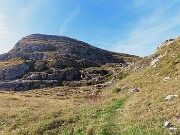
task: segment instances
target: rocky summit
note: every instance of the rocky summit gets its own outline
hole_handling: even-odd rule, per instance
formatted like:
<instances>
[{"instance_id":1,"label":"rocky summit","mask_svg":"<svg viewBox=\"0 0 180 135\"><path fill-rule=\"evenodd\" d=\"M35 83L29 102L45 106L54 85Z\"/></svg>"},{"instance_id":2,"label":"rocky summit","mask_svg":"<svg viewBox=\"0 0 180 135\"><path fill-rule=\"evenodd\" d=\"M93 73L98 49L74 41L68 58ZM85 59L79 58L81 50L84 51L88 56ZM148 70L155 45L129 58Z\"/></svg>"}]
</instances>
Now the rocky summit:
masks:
<instances>
[{"instance_id":1,"label":"rocky summit","mask_svg":"<svg viewBox=\"0 0 180 135\"><path fill-rule=\"evenodd\" d=\"M63 36L58 36L37 34L33 34L23 38L17 42L13 49L7 53L0 55L0 90L27 90L41 88L50 87L54 86L67 85L75 81L79 84L84 83L88 85L95 84L102 82L104 76L108 76L111 72L105 68L102 68L102 66L110 63L115 63L124 66L128 63L136 61L141 58L136 56L120 53L112 52L105 50L92 46L87 43L78 40Z\"/></svg>"}]
</instances>

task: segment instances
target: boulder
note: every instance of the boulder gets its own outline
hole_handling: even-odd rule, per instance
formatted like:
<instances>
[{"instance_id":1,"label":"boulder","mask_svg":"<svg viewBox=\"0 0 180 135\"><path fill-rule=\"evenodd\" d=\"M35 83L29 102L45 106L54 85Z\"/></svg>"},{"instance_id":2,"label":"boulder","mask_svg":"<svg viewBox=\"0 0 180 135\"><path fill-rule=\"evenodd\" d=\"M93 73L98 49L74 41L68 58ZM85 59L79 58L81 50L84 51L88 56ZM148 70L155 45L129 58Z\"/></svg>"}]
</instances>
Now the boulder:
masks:
<instances>
[{"instance_id":1,"label":"boulder","mask_svg":"<svg viewBox=\"0 0 180 135\"><path fill-rule=\"evenodd\" d=\"M162 80L165 82L169 80L170 78L171 77L166 77Z\"/></svg>"},{"instance_id":2,"label":"boulder","mask_svg":"<svg viewBox=\"0 0 180 135\"><path fill-rule=\"evenodd\" d=\"M11 80L18 79L24 76L24 74L26 74L30 69L30 63L23 62L23 63L7 67L4 69L0 70L0 80Z\"/></svg>"},{"instance_id":3,"label":"boulder","mask_svg":"<svg viewBox=\"0 0 180 135\"><path fill-rule=\"evenodd\" d=\"M169 100L173 98L173 97L177 97L179 95L170 95L166 96L165 100Z\"/></svg>"},{"instance_id":4,"label":"boulder","mask_svg":"<svg viewBox=\"0 0 180 135\"><path fill-rule=\"evenodd\" d=\"M165 121L164 126L168 128L170 128L172 125L172 123L168 121Z\"/></svg>"},{"instance_id":5,"label":"boulder","mask_svg":"<svg viewBox=\"0 0 180 135\"><path fill-rule=\"evenodd\" d=\"M134 88L130 90L132 92L137 93L135 92L140 92L140 89L138 88Z\"/></svg>"},{"instance_id":6,"label":"boulder","mask_svg":"<svg viewBox=\"0 0 180 135\"><path fill-rule=\"evenodd\" d=\"M30 80L40 80L40 76L36 73L32 73L28 78Z\"/></svg>"}]
</instances>

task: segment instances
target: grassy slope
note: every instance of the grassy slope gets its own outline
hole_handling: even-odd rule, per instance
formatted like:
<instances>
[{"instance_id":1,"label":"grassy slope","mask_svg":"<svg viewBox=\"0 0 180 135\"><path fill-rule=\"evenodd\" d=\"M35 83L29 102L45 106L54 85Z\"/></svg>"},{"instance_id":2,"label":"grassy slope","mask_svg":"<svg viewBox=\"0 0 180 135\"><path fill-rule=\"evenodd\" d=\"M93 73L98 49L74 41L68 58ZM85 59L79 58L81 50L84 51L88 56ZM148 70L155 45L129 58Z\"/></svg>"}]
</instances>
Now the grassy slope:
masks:
<instances>
[{"instance_id":1,"label":"grassy slope","mask_svg":"<svg viewBox=\"0 0 180 135\"><path fill-rule=\"evenodd\" d=\"M118 109L122 107L129 97L126 92L119 94L114 94L108 89L101 93L101 96L88 96L85 98L72 98L64 100L65 99L54 98L51 96L46 96L52 89L44 91L43 93L40 89L39 91L15 92L6 92L2 91L0 94L0 134L34 134L78 134L76 135L83 134L81 135L88 134L118 134L118 127L114 121L116 117ZM52 95L58 92L56 91L50 93Z\"/></svg>"},{"instance_id":2,"label":"grassy slope","mask_svg":"<svg viewBox=\"0 0 180 135\"><path fill-rule=\"evenodd\" d=\"M147 134L151 135L164 134L169 134L169 131L163 127L164 122L167 120L171 121L175 126L179 128L176 117L180 115L179 96L169 101L165 101L165 97L169 94L180 94L179 73L180 69L179 60L180 53L179 48L180 44L179 40L174 43L164 48L152 56L155 57L168 51L166 55L162 58L161 58L156 67L148 67L144 70L133 74L118 82L118 87L129 86L136 86L142 90L138 93L129 93L127 89L119 93L112 93L113 88L109 88L103 91L100 95L88 96L84 98L73 98L67 99L55 98L52 96L58 92L52 89L44 91L38 90L39 91L16 92L0 92L0 134L73 134L82 135L86 134L90 135L94 134L109 135L114 134L141 135ZM171 77L168 81L164 82L163 77ZM59 91L64 88L55 88Z\"/></svg>"},{"instance_id":3,"label":"grassy slope","mask_svg":"<svg viewBox=\"0 0 180 135\"><path fill-rule=\"evenodd\" d=\"M141 88L141 92L132 96L130 100L126 103L125 107L120 114L124 114L123 117L119 117L118 121L123 121L121 129L123 134L138 134L136 135L143 134L161 134L169 134L169 132L163 125L165 121L171 121L175 127L180 128L180 126L178 123L177 116L180 116L180 104L179 106L180 100L179 95L180 93L180 86L179 82L180 76L180 40L175 40L177 41L170 45L165 47L153 55L152 57L160 55L167 54L157 62L156 67L148 67L144 70L140 72L133 74L129 76L124 80L120 82L121 86L125 85L136 86ZM165 97L170 94L175 94L179 96L175 98L169 101L165 101ZM169 81L162 81L166 77L170 77Z\"/></svg>"},{"instance_id":4,"label":"grassy slope","mask_svg":"<svg viewBox=\"0 0 180 135\"><path fill-rule=\"evenodd\" d=\"M47 98L24 97L22 96L18 93L6 93L6 92L0 94L0 134L23 134L27 133L32 134L40 134L44 132L46 130L51 130L51 129L59 127L63 123L67 123L71 122L74 118L73 111L74 106L70 103L74 101L70 101L68 100L66 101L58 100ZM65 112L70 112L68 113L63 113Z\"/></svg>"}]
</instances>

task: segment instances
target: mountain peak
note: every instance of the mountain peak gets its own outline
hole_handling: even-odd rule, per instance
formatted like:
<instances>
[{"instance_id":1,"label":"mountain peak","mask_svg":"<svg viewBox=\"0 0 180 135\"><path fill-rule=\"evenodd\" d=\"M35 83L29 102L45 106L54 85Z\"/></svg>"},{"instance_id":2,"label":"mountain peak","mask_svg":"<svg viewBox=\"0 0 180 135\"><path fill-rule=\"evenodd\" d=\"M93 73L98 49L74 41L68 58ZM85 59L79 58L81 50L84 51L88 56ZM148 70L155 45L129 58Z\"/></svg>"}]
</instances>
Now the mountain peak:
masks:
<instances>
[{"instance_id":1,"label":"mountain peak","mask_svg":"<svg viewBox=\"0 0 180 135\"><path fill-rule=\"evenodd\" d=\"M91 67L99 67L108 63L115 63L119 64L126 65L126 62L135 61L140 58L139 57L126 54L112 52L98 48L81 41L67 37L63 36L59 36L38 34L32 34L25 37L18 41L12 50L7 53L0 56L0 61L6 61L7 65L0 69L0 80L11 81L8 83L2 83L2 88L0 84L0 89L11 89L17 82L14 82L14 80L21 79L23 81L18 81L18 84L14 89L21 89L25 90L39 87L39 83L41 82L42 86L41 87L45 87L55 85L62 85L62 82L65 81L82 80L81 76L85 76L84 70ZM107 73L110 71L97 71L97 73ZM35 83L33 87L27 84ZM23 85L23 88L19 88L19 85ZM49 81L52 80L53 82Z\"/></svg>"},{"instance_id":2,"label":"mountain peak","mask_svg":"<svg viewBox=\"0 0 180 135\"><path fill-rule=\"evenodd\" d=\"M124 63L123 57L136 57L131 55L116 53L112 52L98 48L88 44L88 43L71 38L63 36L46 35L42 34L31 34L19 40L11 51L5 54L0 56L0 60L9 60L13 58L19 58L25 60L35 60L50 59L54 59L58 57L66 57L71 58L75 60L80 60L85 59L90 62L90 61L97 64L116 63Z\"/></svg>"}]
</instances>

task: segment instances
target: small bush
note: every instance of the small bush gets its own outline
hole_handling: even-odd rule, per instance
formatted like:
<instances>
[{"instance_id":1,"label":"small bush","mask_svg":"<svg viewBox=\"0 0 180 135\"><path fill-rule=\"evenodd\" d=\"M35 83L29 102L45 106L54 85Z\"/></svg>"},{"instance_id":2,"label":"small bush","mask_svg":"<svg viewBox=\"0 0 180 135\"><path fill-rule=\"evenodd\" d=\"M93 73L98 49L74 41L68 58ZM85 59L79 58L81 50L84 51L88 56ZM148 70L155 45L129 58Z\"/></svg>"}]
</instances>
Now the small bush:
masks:
<instances>
[{"instance_id":1,"label":"small bush","mask_svg":"<svg viewBox=\"0 0 180 135\"><path fill-rule=\"evenodd\" d=\"M157 53L153 55L152 58L155 59L161 54Z\"/></svg>"},{"instance_id":2,"label":"small bush","mask_svg":"<svg viewBox=\"0 0 180 135\"><path fill-rule=\"evenodd\" d=\"M116 87L116 89L115 87L112 91L112 93L118 93L122 90L121 89Z\"/></svg>"},{"instance_id":3,"label":"small bush","mask_svg":"<svg viewBox=\"0 0 180 135\"><path fill-rule=\"evenodd\" d=\"M117 75L116 78L117 79L121 80L125 78L130 74L127 73L121 73Z\"/></svg>"},{"instance_id":4,"label":"small bush","mask_svg":"<svg viewBox=\"0 0 180 135\"><path fill-rule=\"evenodd\" d=\"M80 82L76 81L68 81L63 83L64 86L75 87L81 86Z\"/></svg>"}]
</instances>

